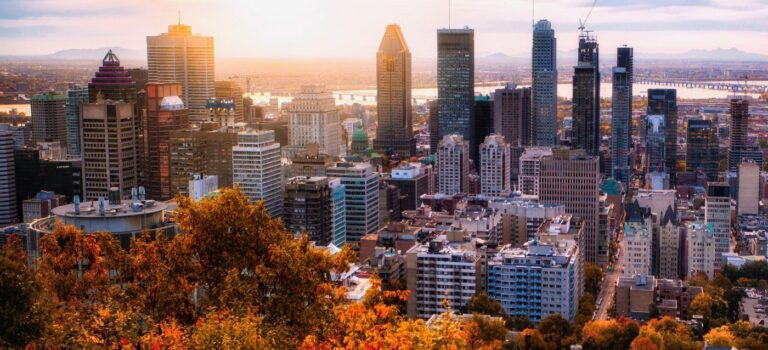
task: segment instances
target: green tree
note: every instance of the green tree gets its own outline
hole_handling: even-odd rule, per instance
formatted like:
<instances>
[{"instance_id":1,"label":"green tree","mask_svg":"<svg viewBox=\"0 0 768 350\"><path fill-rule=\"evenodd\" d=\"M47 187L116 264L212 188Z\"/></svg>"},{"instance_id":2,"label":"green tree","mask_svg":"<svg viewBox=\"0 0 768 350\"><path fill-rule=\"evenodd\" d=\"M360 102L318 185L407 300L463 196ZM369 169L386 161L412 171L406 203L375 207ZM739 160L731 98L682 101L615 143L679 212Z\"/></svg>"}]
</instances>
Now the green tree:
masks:
<instances>
[{"instance_id":1,"label":"green tree","mask_svg":"<svg viewBox=\"0 0 768 350\"><path fill-rule=\"evenodd\" d=\"M604 276L604 272L598 265L588 262L584 266L584 284L585 292L592 294L594 296L599 294L601 286L602 281Z\"/></svg>"},{"instance_id":2,"label":"green tree","mask_svg":"<svg viewBox=\"0 0 768 350\"><path fill-rule=\"evenodd\" d=\"M465 313L475 313L492 316L496 316L504 318L507 318L507 314L501 304L497 301L493 299L485 292L482 292L470 298L470 299L461 311Z\"/></svg>"}]
</instances>

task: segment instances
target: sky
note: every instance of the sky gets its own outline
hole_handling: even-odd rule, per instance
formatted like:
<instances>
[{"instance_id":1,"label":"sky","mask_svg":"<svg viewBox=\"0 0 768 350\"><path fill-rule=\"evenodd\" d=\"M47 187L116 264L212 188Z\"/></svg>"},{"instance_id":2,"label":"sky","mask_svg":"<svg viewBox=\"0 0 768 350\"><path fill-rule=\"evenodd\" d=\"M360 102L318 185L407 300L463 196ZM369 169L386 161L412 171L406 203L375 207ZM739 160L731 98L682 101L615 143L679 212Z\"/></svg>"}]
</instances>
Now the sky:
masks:
<instances>
[{"instance_id":1,"label":"sky","mask_svg":"<svg viewBox=\"0 0 768 350\"><path fill-rule=\"evenodd\" d=\"M570 50L577 46L579 20L586 17L593 0L536 0L534 9L531 0L121 0L0 0L0 55L31 55L52 53L63 49L113 47L145 50L146 36L165 32L168 25L176 22L180 10L182 22L191 26L195 33L214 36L217 57L295 59L318 58L368 59L373 56L387 24L394 23L401 25L413 57L431 58L436 56L436 29L448 27L448 2L451 1L451 27L468 26L475 29L476 51L480 55L501 52L516 56L527 56L530 51L532 18L552 20L558 41L558 50ZM586 26L594 31L601 46L610 48L626 44L635 48L636 55L647 53L682 53L695 49L735 48L744 51L768 55L768 0L598 0Z\"/></svg>"}]
</instances>

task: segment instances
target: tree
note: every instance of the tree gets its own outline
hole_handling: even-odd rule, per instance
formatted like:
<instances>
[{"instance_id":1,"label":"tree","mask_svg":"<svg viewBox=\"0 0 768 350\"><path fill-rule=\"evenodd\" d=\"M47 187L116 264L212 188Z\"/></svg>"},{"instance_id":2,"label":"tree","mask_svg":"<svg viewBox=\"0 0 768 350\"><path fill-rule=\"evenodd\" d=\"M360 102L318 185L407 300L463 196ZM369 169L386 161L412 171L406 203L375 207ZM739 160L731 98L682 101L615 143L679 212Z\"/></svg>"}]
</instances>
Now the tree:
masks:
<instances>
[{"instance_id":1,"label":"tree","mask_svg":"<svg viewBox=\"0 0 768 350\"><path fill-rule=\"evenodd\" d=\"M631 342L630 350L659 350L659 346L657 346L652 339L646 336L638 336Z\"/></svg>"},{"instance_id":2,"label":"tree","mask_svg":"<svg viewBox=\"0 0 768 350\"><path fill-rule=\"evenodd\" d=\"M472 297L462 309L463 313L475 313L506 318L507 314L501 304L497 301L493 299L485 292L482 292Z\"/></svg>"},{"instance_id":3,"label":"tree","mask_svg":"<svg viewBox=\"0 0 768 350\"><path fill-rule=\"evenodd\" d=\"M601 285L604 275L604 271L597 265L593 263L587 262L584 268L584 284L585 292L593 295L594 296L598 295L600 291Z\"/></svg>"},{"instance_id":4,"label":"tree","mask_svg":"<svg viewBox=\"0 0 768 350\"><path fill-rule=\"evenodd\" d=\"M624 319L616 320L599 320L587 322L582 329L582 344L584 350L593 350L626 349L630 348L631 343L639 333L639 326L635 322Z\"/></svg>"},{"instance_id":5,"label":"tree","mask_svg":"<svg viewBox=\"0 0 768 350\"><path fill-rule=\"evenodd\" d=\"M180 242L177 247L198 260L194 278L208 291L207 305L221 309L238 310L258 310L263 326L273 333L283 335L274 337L290 342L281 346L290 347L311 333L322 333L333 321L333 308L344 299L332 282L334 272L347 271L352 255L351 249L346 248L334 256L313 247L306 236L297 239L285 229L281 220L271 218L261 201L253 205L239 188L222 190L219 195L196 202L187 197L179 197L176 218L180 229L187 233L176 237Z\"/></svg>"},{"instance_id":6,"label":"tree","mask_svg":"<svg viewBox=\"0 0 768 350\"><path fill-rule=\"evenodd\" d=\"M591 320L595 311L595 303L594 296L589 293L585 293L580 299L578 308L576 316L576 320L577 324L582 325Z\"/></svg>"},{"instance_id":7,"label":"tree","mask_svg":"<svg viewBox=\"0 0 768 350\"><path fill-rule=\"evenodd\" d=\"M534 328L534 324L529 320L527 316L514 316L508 318L505 323L507 329L515 331L522 331L527 328Z\"/></svg>"},{"instance_id":8,"label":"tree","mask_svg":"<svg viewBox=\"0 0 768 350\"><path fill-rule=\"evenodd\" d=\"M728 347L733 346L735 337L730 331L727 326L721 326L723 327L714 328L709 331L705 336L704 334L704 339L709 346L718 347Z\"/></svg>"},{"instance_id":9,"label":"tree","mask_svg":"<svg viewBox=\"0 0 768 350\"><path fill-rule=\"evenodd\" d=\"M20 348L41 337L48 328L50 323L49 312L49 306L44 299L41 282L39 282L35 271L27 267L24 262L25 258L16 235L7 242L0 257L0 348Z\"/></svg>"},{"instance_id":10,"label":"tree","mask_svg":"<svg viewBox=\"0 0 768 350\"><path fill-rule=\"evenodd\" d=\"M573 331L571 324L559 314L551 314L540 321L538 329L544 338L545 341L549 343L554 344L557 349L568 349L575 341L575 339L571 338Z\"/></svg>"},{"instance_id":11,"label":"tree","mask_svg":"<svg viewBox=\"0 0 768 350\"><path fill-rule=\"evenodd\" d=\"M213 312L199 322L191 334L190 345L196 349L217 349L226 350L249 349L258 349L271 348L275 344L268 344L259 332L260 328L260 321L254 316L249 313L245 313L241 316L236 315L225 311Z\"/></svg>"},{"instance_id":12,"label":"tree","mask_svg":"<svg viewBox=\"0 0 768 350\"><path fill-rule=\"evenodd\" d=\"M550 348L539 331L535 329L525 329L516 336L515 342L518 349L535 350L549 350Z\"/></svg>"}]
</instances>

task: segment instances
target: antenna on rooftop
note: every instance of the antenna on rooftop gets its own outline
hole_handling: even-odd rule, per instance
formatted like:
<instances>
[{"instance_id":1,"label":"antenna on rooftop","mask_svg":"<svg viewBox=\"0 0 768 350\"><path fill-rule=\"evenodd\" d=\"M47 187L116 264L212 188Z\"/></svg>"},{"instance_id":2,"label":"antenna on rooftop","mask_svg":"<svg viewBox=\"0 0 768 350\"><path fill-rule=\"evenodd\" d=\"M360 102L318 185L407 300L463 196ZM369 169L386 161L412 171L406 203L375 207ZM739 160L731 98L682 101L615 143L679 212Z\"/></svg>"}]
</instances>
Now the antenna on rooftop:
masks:
<instances>
[{"instance_id":1,"label":"antenna on rooftop","mask_svg":"<svg viewBox=\"0 0 768 350\"><path fill-rule=\"evenodd\" d=\"M182 11L178 10L178 25L181 25L181 12Z\"/></svg>"},{"instance_id":2,"label":"antenna on rooftop","mask_svg":"<svg viewBox=\"0 0 768 350\"><path fill-rule=\"evenodd\" d=\"M451 0L448 0L448 29L451 29Z\"/></svg>"}]
</instances>

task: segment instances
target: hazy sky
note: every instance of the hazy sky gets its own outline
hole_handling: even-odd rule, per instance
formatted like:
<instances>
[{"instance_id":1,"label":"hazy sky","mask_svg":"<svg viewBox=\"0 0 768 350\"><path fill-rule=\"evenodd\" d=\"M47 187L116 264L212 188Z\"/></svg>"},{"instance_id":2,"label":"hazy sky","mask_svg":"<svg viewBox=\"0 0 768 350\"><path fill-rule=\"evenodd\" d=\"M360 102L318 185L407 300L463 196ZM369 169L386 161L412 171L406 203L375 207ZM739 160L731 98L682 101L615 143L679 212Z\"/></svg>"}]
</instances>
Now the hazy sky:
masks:
<instances>
[{"instance_id":1,"label":"hazy sky","mask_svg":"<svg viewBox=\"0 0 768 350\"><path fill-rule=\"evenodd\" d=\"M114 46L145 50L145 37L166 31L167 25L177 21L177 11L181 10L182 22L191 25L194 32L214 36L217 57L306 58L372 58L388 22L400 24L414 57L432 57L436 56L435 29L448 26L448 0L86 0L0 0L0 55L44 54L70 48L94 48ZM768 0L599 0L587 26L594 30L602 47L611 48L625 43L635 47L636 53L679 53L694 49L737 48L743 51L768 54ZM530 52L531 0L452 0L452 27L469 26L476 30L476 52L481 53L504 52L513 55L526 55ZM536 0L535 19L548 18L554 23L560 51L576 47L578 20L585 17L593 0Z\"/></svg>"}]
</instances>

